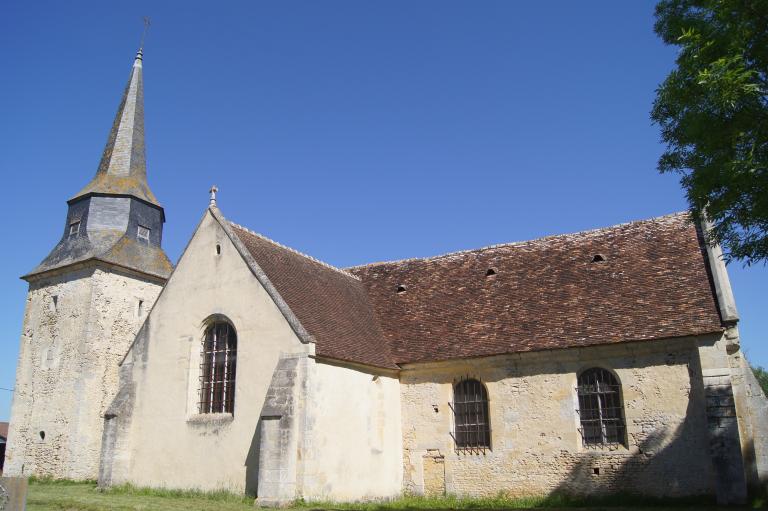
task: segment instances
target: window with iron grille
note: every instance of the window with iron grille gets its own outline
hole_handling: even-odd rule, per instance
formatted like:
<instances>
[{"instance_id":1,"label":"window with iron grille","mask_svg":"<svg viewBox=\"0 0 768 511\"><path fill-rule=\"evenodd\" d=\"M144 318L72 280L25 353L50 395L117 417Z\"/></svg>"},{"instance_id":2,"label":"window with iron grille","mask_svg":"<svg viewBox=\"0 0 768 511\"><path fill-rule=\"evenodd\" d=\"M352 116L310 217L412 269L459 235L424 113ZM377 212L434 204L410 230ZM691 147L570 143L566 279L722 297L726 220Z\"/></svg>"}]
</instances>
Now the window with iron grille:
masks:
<instances>
[{"instance_id":1,"label":"window with iron grille","mask_svg":"<svg viewBox=\"0 0 768 511\"><path fill-rule=\"evenodd\" d=\"M454 385L454 397L452 408L454 415L454 428L453 437L457 451L482 452L490 448L490 430L488 396L485 386L479 381L475 379L465 379Z\"/></svg>"},{"instance_id":2,"label":"window with iron grille","mask_svg":"<svg viewBox=\"0 0 768 511\"><path fill-rule=\"evenodd\" d=\"M621 386L617 379L610 371L600 368L593 368L583 371L578 379L578 393L580 425L580 431L584 446L593 446L625 444L625 425L621 400Z\"/></svg>"},{"instance_id":3,"label":"window with iron grille","mask_svg":"<svg viewBox=\"0 0 768 511\"><path fill-rule=\"evenodd\" d=\"M202 360L200 366L200 380L199 413L233 413L234 409L237 342L237 337L234 328L228 323L224 321L216 321L207 328L202 343Z\"/></svg>"}]
</instances>

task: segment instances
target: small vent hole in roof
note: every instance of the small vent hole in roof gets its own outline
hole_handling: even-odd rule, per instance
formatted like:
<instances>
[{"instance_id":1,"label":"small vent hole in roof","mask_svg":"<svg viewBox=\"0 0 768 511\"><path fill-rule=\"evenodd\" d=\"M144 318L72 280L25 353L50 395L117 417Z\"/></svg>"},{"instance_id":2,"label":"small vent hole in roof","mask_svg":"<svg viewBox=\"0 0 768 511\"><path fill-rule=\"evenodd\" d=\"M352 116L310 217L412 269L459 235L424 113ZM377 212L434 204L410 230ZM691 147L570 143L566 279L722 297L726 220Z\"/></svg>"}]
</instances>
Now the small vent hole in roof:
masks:
<instances>
[{"instance_id":1,"label":"small vent hole in roof","mask_svg":"<svg viewBox=\"0 0 768 511\"><path fill-rule=\"evenodd\" d=\"M600 254L597 254L592 257L592 261L593 263L598 262L605 262L605 260L606 260L604 256Z\"/></svg>"},{"instance_id":2,"label":"small vent hole in roof","mask_svg":"<svg viewBox=\"0 0 768 511\"><path fill-rule=\"evenodd\" d=\"M496 275L497 273L496 269L494 268L490 268L486 271L485 276L487 277L491 277Z\"/></svg>"},{"instance_id":3,"label":"small vent hole in roof","mask_svg":"<svg viewBox=\"0 0 768 511\"><path fill-rule=\"evenodd\" d=\"M406 287L403 285L399 285L397 288L397 293L400 294L404 293L406 291Z\"/></svg>"}]
</instances>

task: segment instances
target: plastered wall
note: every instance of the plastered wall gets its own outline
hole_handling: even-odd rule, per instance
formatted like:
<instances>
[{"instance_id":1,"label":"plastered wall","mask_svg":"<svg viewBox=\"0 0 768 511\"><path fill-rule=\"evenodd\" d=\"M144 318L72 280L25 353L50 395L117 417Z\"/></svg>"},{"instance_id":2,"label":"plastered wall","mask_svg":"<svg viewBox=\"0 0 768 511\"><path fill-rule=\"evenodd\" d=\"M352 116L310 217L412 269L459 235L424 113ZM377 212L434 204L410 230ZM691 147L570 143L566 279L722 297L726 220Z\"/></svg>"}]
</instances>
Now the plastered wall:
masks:
<instances>
[{"instance_id":1,"label":"plastered wall","mask_svg":"<svg viewBox=\"0 0 768 511\"><path fill-rule=\"evenodd\" d=\"M75 479L96 479L98 472L104 411L116 393L118 364L161 288L159 284L106 267L91 267L36 281L30 285L24 319L5 467L6 475L33 475Z\"/></svg>"},{"instance_id":2,"label":"plastered wall","mask_svg":"<svg viewBox=\"0 0 768 511\"><path fill-rule=\"evenodd\" d=\"M307 413L304 425L301 457L303 465L303 494L307 499L356 500L399 496L402 488L402 447L399 382L396 376L377 374L366 369L346 367L336 363L315 363L309 366L308 390L306 398Z\"/></svg>"},{"instance_id":3,"label":"plastered wall","mask_svg":"<svg viewBox=\"0 0 768 511\"><path fill-rule=\"evenodd\" d=\"M265 396L281 353L304 353L310 348L300 342L282 314L251 272L214 218L207 212L151 314L145 331L126 358L119 406L115 408L119 415L114 419L119 424L105 450L108 477L107 484L133 483L140 486L200 489L255 493L258 479L258 446L257 427ZM237 331L238 341L234 414L197 414L200 349L206 319L214 315L222 315L229 319ZM222 251L217 255L217 243Z\"/></svg>"},{"instance_id":4,"label":"plastered wall","mask_svg":"<svg viewBox=\"0 0 768 511\"><path fill-rule=\"evenodd\" d=\"M704 394L696 339L683 339L503 356L481 359L407 366L401 373L403 428L404 486L406 491L418 493L441 492L462 495L490 495L503 492L515 495L539 495L556 491L580 494L590 494L620 491L669 496L714 493L712 468L709 455ZM584 447L578 430L577 373L594 365L611 369L621 381L627 432L627 446L594 449ZM492 432L491 449L482 454L458 454L449 433L452 429L452 382L466 376L480 379L488 389Z\"/></svg>"}]
</instances>

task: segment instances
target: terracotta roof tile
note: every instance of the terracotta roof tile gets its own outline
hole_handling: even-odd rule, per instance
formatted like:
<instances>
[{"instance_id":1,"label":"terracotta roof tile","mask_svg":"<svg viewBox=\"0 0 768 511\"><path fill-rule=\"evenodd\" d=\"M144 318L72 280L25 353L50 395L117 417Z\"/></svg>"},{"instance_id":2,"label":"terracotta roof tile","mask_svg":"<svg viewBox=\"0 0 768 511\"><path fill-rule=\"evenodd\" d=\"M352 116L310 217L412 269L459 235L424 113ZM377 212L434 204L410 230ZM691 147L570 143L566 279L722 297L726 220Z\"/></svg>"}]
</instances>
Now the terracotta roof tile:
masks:
<instances>
[{"instance_id":1,"label":"terracotta roof tile","mask_svg":"<svg viewBox=\"0 0 768 511\"><path fill-rule=\"evenodd\" d=\"M364 287L359 278L343 270L328 265L235 224L230 224L236 234L264 272L305 329L316 340L316 355L380 367L396 368L387 341L378 325Z\"/></svg>"},{"instance_id":2,"label":"terracotta roof tile","mask_svg":"<svg viewBox=\"0 0 768 511\"><path fill-rule=\"evenodd\" d=\"M428 258L378 263L341 270L316 260L232 223L233 229L304 327L315 339L317 355L382 367L395 367L395 363L419 362L705 334L723 330L700 233L685 213L679 214L594 230L478 249Z\"/></svg>"},{"instance_id":3,"label":"terracotta roof tile","mask_svg":"<svg viewBox=\"0 0 768 511\"><path fill-rule=\"evenodd\" d=\"M347 269L361 278L398 363L438 360L702 334L723 330L711 285L700 235L686 213L574 234L551 237L428 258L374 264ZM592 262L598 253L605 261ZM492 268L496 275L485 275Z\"/></svg>"}]
</instances>

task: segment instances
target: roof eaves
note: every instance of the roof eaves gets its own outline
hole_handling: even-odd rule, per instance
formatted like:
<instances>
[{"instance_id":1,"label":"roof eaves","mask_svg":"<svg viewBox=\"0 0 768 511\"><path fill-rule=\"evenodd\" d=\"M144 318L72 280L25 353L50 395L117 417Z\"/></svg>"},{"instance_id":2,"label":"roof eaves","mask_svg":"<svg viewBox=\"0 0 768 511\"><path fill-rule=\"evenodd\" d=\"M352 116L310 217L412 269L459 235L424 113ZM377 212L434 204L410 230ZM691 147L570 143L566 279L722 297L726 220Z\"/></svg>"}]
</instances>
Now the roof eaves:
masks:
<instances>
[{"instance_id":1,"label":"roof eaves","mask_svg":"<svg viewBox=\"0 0 768 511\"><path fill-rule=\"evenodd\" d=\"M22 280L29 282L35 281L45 277L73 269L85 267L92 263L102 263L129 271L133 274L142 275L165 282L169 279L173 271L173 265L168 274L162 274L148 270L140 270L113 260L98 255L84 258L49 267L39 270L35 269L30 272L19 277Z\"/></svg>"},{"instance_id":2,"label":"roof eaves","mask_svg":"<svg viewBox=\"0 0 768 511\"><path fill-rule=\"evenodd\" d=\"M318 362L334 365L348 366L354 368L365 370L373 373L382 372L389 375L395 375L399 374L400 366L392 361L386 365L360 362L360 361L337 357L319 354L312 357Z\"/></svg>"},{"instance_id":3,"label":"roof eaves","mask_svg":"<svg viewBox=\"0 0 768 511\"><path fill-rule=\"evenodd\" d=\"M576 344L568 346L555 346L533 347L532 349L499 351L473 355L460 355L441 357L440 356L416 359L412 357L408 359L395 357L397 366L404 370L416 365L449 363L461 361L528 354L552 352L563 352L567 350L572 350L613 347L621 345L642 343L659 342L674 340L689 339L722 334L726 328L718 328L716 329L705 329L678 335L620 339L608 342L589 342L582 344Z\"/></svg>"}]
</instances>

